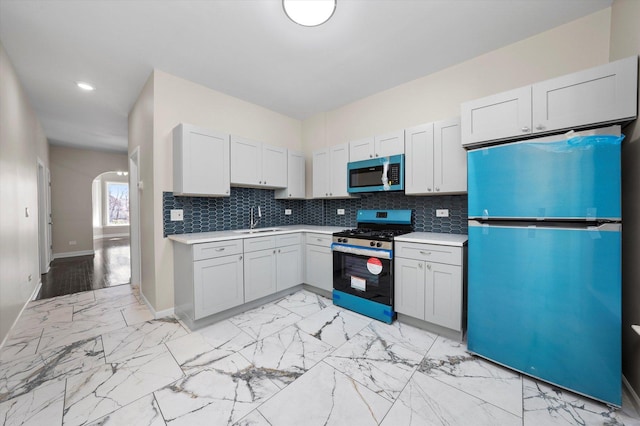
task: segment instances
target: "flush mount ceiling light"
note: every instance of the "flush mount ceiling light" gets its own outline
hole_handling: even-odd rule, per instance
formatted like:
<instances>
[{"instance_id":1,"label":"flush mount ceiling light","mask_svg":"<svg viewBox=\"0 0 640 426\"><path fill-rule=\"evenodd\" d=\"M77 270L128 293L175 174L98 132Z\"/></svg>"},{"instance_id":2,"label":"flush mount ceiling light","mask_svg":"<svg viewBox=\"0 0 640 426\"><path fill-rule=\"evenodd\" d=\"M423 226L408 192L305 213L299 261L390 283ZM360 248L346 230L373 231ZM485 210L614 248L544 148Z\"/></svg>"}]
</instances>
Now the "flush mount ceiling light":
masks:
<instances>
[{"instance_id":1,"label":"flush mount ceiling light","mask_svg":"<svg viewBox=\"0 0 640 426\"><path fill-rule=\"evenodd\" d=\"M94 91L95 89L95 87L88 83L80 81L77 81L76 83L77 87L85 91Z\"/></svg>"},{"instance_id":2,"label":"flush mount ceiling light","mask_svg":"<svg viewBox=\"0 0 640 426\"><path fill-rule=\"evenodd\" d=\"M321 25L330 19L334 12L336 7L336 0L283 0L283 8L287 16L294 22L300 25L310 27Z\"/></svg>"}]
</instances>

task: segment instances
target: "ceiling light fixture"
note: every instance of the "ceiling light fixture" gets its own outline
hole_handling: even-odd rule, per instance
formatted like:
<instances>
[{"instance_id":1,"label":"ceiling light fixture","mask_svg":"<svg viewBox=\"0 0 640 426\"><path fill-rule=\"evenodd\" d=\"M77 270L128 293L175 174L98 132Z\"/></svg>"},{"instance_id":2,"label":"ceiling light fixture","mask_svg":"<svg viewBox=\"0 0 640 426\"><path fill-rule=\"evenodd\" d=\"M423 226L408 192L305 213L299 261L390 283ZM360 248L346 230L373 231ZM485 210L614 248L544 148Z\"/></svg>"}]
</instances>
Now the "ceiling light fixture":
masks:
<instances>
[{"instance_id":1,"label":"ceiling light fixture","mask_svg":"<svg viewBox=\"0 0 640 426\"><path fill-rule=\"evenodd\" d=\"M86 82L85 82L80 81L76 82L77 87L78 87L83 90L87 91L91 91L95 90L95 87L90 84L86 83Z\"/></svg>"},{"instance_id":2,"label":"ceiling light fixture","mask_svg":"<svg viewBox=\"0 0 640 426\"><path fill-rule=\"evenodd\" d=\"M311 27L321 25L330 19L334 14L336 7L336 0L283 0L283 8L286 15L294 22L302 26Z\"/></svg>"}]
</instances>

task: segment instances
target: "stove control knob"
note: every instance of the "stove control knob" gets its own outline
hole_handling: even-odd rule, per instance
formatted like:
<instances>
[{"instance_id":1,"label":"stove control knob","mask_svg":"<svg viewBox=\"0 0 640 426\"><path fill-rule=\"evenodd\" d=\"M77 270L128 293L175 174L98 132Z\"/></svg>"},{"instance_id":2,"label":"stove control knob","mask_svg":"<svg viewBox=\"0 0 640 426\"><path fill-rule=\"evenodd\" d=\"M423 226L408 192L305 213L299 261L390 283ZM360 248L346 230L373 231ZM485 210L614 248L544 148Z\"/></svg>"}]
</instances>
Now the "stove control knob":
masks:
<instances>
[{"instance_id":1,"label":"stove control knob","mask_svg":"<svg viewBox=\"0 0 640 426\"><path fill-rule=\"evenodd\" d=\"M371 241L373 242L370 242L370 246L373 246L371 247L375 246L375 242Z\"/></svg>"},{"instance_id":2,"label":"stove control knob","mask_svg":"<svg viewBox=\"0 0 640 426\"><path fill-rule=\"evenodd\" d=\"M340 238L339 237L338 242L345 243L347 242L347 239L345 238Z\"/></svg>"},{"instance_id":3,"label":"stove control knob","mask_svg":"<svg viewBox=\"0 0 640 426\"><path fill-rule=\"evenodd\" d=\"M376 242L376 247L381 247L382 245L382 243L378 242L377 244Z\"/></svg>"}]
</instances>

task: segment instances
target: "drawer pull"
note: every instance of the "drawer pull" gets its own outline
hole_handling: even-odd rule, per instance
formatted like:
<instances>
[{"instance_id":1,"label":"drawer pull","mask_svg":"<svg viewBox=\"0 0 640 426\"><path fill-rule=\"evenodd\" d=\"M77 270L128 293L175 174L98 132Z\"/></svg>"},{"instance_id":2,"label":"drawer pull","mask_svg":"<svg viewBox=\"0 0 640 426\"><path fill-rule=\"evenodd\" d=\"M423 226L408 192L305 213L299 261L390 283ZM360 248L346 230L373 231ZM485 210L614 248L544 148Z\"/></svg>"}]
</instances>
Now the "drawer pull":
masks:
<instances>
[{"instance_id":1,"label":"drawer pull","mask_svg":"<svg viewBox=\"0 0 640 426\"><path fill-rule=\"evenodd\" d=\"M320 242L324 241L320 238L317 238L318 243L319 242Z\"/></svg>"},{"instance_id":2,"label":"drawer pull","mask_svg":"<svg viewBox=\"0 0 640 426\"><path fill-rule=\"evenodd\" d=\"M427 269L430 270L431 270L431 266L432 268L431 264L427 264Z\"/></svg>"},{"instance_id":3,"label":"drawer pull","mask_svg":"<svg viewBox=\"0 0 640 426\"><path fill-rule=\"evenodd\" d=\"M217 248L216 251L220 252L225 250L225 247L221 247L223 248Z\"/></svg>"},{"instance_id":4,"label":"drawer pull","mask_svg":"<svg viewBox=\"0 0 640 426\"><path fill-rule=\"evenodd\" d=\"M420 254L425 255L430 255L433 253L431 252L420 251Z\"/></svg>"}]
</instances>

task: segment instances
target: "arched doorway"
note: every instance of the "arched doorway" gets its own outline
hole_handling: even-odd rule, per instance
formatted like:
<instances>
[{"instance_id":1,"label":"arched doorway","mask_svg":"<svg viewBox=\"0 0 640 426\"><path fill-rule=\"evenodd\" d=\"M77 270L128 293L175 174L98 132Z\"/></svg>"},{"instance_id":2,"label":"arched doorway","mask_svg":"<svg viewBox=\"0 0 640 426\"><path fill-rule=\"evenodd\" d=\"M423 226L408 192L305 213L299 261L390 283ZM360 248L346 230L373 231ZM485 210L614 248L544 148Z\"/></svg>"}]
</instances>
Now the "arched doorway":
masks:
<instances>
[{"instance_id":1,"label":"arched doorway","mask_svg":"<svg viewBox=\"0 0 640 426\"><path fill-rule=\"evenodd\" d=\"M93 236L94 243L93 288L98 288L131 283L131 276L129 206L129 179L127 171L110 171L98 175L94 180L92 186Z\"/></svg>"}]
</instances>

